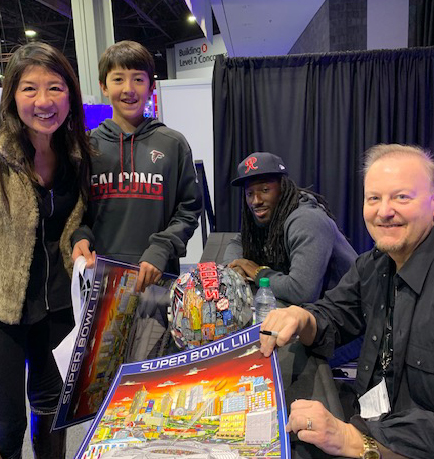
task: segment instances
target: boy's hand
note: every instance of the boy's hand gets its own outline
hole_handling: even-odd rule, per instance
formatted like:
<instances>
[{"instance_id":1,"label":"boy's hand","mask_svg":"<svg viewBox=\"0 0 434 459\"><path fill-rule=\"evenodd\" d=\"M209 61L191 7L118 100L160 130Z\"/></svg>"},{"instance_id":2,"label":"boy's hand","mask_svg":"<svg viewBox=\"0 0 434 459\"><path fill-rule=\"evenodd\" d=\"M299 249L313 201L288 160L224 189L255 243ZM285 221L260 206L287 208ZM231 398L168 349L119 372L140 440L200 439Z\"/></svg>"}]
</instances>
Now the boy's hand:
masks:
<instances>
[{"instance_id":1,"label":"boy's hand","mask_svg":"<svg viewBox=\"0 0 434 459\"><path fill-rule=\"evenodd\" d=\"M157 268L153 265L147 262L140 262L140 270L138 280L137 279L136 291L144 291L147 286L154 284L161 278L162 272Z\"/></svg>"},{"instance_id":2,"label":"boy's hand","mask_svg":"<svg viewBox=\"0 0 434 459\"><path fill-rule=\"evenodd\" d=\"M72 254L72 258L74 262L80 256L84 256L86 260L86 268L93 268L95 264L96 251L90 252L90 245L88 239L82 239L75 244L73 248Z\"/></svg>"}]
</instances>

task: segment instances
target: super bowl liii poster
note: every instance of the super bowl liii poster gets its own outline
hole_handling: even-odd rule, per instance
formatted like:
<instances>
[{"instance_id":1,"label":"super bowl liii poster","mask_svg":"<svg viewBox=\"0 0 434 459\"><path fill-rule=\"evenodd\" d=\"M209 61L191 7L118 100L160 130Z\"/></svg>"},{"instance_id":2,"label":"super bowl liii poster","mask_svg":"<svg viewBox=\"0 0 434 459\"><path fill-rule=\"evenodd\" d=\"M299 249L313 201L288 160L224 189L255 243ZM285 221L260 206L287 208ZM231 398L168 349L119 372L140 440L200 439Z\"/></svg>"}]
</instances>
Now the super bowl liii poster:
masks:
<instances>
[{"instance_id":1,"label":"super bowl liii poster","mask_svg":"<svg viewBox=\"0 0 434 459\"><path fill-rule=\"evenodd\" d=\"M139 295L135 290L139 267L101 257L97 257L92 286L87 301L83 308L81 325L76 340L53 425L54 429L66 427L93 418L100 406L120 365L124 360L129 334L139 300Z\"/></svg>"},{"instance_id":2,"label":"super bowl liii poster","mask_svg":"<svg viewBox=\"0 0 434 459\"><path fill-rule=\"evenodd\" d=\"M75 459L88 459L121 457L125 459L170 458L187 455L192 458L238 458L247 457L264 458L273 457L290 458L289 435L285 432L286 408L280 372L275 351L268 359L259 350L259 325L240 331L221 340L187 351L156 359L121 366L77 454Z\"/></svg>"}]
</instances>

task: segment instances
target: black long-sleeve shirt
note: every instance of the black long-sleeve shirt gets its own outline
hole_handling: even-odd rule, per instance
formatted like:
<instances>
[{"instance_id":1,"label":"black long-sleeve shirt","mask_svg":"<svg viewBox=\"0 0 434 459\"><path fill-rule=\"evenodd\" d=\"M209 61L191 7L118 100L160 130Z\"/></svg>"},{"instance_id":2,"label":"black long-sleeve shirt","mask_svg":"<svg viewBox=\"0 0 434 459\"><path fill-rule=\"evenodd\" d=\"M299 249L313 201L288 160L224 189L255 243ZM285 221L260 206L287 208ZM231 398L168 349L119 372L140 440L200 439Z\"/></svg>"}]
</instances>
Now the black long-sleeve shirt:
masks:
<instances>
[{"instance_id":1,"label":"black long-sleeve shirt","mask_svg":"<svg viewBox=\"0 0 434 459\"><path fill-rule=\"evenodd\" d=\"M381 348L391 277L395 276L393 284L395 285L393 323L393 383L388 386L392 412L381 416L378 421L364 421L357 415L350 421L360 429L394 452L415 459L432 457L434 450L434 359L432 355L434 347L434 229L428 236L416 249L410 258L396 274L389 256L375 248L359 257L351 269L342 279L336 288L326 293L323 299L305 306L316 318L318 329L313 346L315 352L328 358L332 355L334 347L347 343L356 337L365 334L359 361L355 387L359 397L371 389L378 381L378 358Z\"/></svg>"},{"instance_id":2,"label":"black long-sleeve shirt","mask_svg":"<svg viewBox=\"0 0 434 459\"><path fill-rule=\"evenodd\" d=\"M64 173L57 173L51 190L47 189L39 185L35 185L38 196L38 203L39 217L32 260L30 267L30 273L23 310L21 324L33 324L45 317L49 310L53 312L64 309L71 308L70 278L65 268L60 248L60 240L68 218L77 202L79 195L78 186L74 178L72 169L68 168Z\"/></svg>"}]
</instances>

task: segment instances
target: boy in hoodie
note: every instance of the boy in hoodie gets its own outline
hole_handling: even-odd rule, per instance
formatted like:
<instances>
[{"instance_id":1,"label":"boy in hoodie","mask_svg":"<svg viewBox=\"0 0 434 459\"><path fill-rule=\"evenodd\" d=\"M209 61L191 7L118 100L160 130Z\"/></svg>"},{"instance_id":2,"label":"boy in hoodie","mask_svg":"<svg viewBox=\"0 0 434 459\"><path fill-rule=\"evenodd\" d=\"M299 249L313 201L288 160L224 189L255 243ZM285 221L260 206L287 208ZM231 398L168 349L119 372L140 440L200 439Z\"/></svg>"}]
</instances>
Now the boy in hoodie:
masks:
<instances>
[{"instance_id":1,"label":"boy in hoodie","mask_svg":"<svg viewBox=\"0 0 434 459\"><path fill-rule=\"evenodd\" d=\"M72 237L74 259L83 254L87 260L88 268L94 264L95 252L115 259L141 265L137 289L142 290L159 280L163 271L179 275L179 257L185 256L187 243L197 226L202 204L202 199L190 148L182 134L167 127L157 120L143 117L145 105L153 91L155 66L152 56L141 44L131 41L122 41L111 46L105 51L99 62L99 82L104 95L108 97L113 108L113 119L107 119L91 132L91 139L99 154L92 159L91 190L87 213L82 225Z\"/></svg>"}]
</instances>

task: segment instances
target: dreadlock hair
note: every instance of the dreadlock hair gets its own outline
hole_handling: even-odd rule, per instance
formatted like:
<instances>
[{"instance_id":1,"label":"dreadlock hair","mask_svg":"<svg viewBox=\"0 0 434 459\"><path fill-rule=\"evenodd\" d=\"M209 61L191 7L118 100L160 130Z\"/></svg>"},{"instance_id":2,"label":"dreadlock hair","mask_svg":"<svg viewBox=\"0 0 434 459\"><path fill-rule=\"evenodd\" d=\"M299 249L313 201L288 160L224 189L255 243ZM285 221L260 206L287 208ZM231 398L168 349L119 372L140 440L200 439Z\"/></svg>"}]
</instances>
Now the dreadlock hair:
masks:
<instances>
[{"instance_id":1,"label":"dreadlock hair","mask_svg":"<svg viewBox=\"0 0 434 459\"><path fill-rule=\"evenodd\" d=\"M305 192L314 196L319 204L330 218L336 220L331 212L327 201L323 196L304 188L300 188L290 179L285 175L281 175L281 195L270 222L266 227L261 227L256 224L254 217L247 204L244 192L243 194L242 207L241 233L243 252L243 257L256 263L262 265L266 265L277 271L289 274L289 259L285 249L284 236L284 224L288 216L299 206L299 202Z\"/></svg>"}]
</instances>

